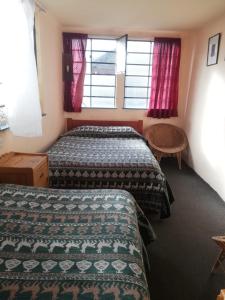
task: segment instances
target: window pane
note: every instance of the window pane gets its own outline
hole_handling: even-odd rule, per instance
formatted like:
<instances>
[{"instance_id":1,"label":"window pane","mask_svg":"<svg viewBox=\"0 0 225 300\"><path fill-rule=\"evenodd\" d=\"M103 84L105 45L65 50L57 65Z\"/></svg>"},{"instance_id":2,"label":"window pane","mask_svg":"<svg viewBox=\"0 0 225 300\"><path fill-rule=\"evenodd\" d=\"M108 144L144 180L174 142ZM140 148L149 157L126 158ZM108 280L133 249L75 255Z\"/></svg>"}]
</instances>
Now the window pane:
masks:
<instances>
[{"instance_id":1,"label":"window pane","mask_svg":"<svg viewBox=\"0 0 225 300\"><path fill-rule=\"evenodd\" d=\"M151 78L152 70L152 54L154 42L148 41L128 41L127 50L127 63L126 68L125 91L125 102L124 107L126 108L143 109L147 108L150 96L151 88L151 84L152 76Z\"/></svg>"},{"instance_id":2,"label":"window pane","mask_svg":"<svg viewBox=\"0 0 225 300\"><path fill-rule=\"evenodd\" d=\"M150 54L140 54L132 53L128 53L127 56L127 64L149 64L150 58Z\"/></svg>"},{"instance_id":3,"label":"window pane","mask_svg":"<svg viewBox=\"0 0 225 300\"><path fill-rule=\"evenodd\" d=\"M148 104L148 101L150 100L146 99L131 98L127 98L126 100L125 98L125 108L143 109L146 109Z\"/></svg>"},{"instance_id":4,"label":"window pane","mask_svg":"<svg viewBox=\"0 0 225 300\"><path fill-rule=\"evenodd\" d=\"M102 75L106 74L111 75L115 74L115 65L113 64L103 64L99 63L101 64L92 63L92 74L102 74Z\"/></svg>"},{"instance_id":5,"label":"window pane","mask_svg":"<svg viewBox=\"0 0 225 300\"><path fill-rule=\"evenodd\" d=\"M115 86L115 76L106 75L108 76L102 75L92 75L92 85L100 85L104 86L107 85L111 86Z\"/></svg>"},{"instance_id":6,"label":"window pane","mask_svg":"<svg viewBox=\"0 0 225 300\"><path fill-rule=\"evenodd\" d=\"M135 97L137 98L142 97L140 98L145 97L145 99L148 95L148 88L138 88L134 87L136 88L131 87L133 88L127 87L129 88L125 88L125 97Z\"/></svg>"},{"instance_id":7,"label":"window pane","mask_svg":"<svg viewBox=\"0 0 225 300\"><path fill-rule=\"evenodd\" d=\"M87 39L86 50L90 50L91 48L91 39Z\"/></svg>"},{"instance_id":8,"label":"window pane","mask_svg":"<svg viewBox=\"0 0 225 300\"><path fill-rule=\"evenodd\" d=\"M115 85L116 50L116 40L98 39L93 39L89 38L87 42L86 53L86 70L84 90L83 89L84 94L82 106L84 107L105 108L110 108L114 107Z\"/></svg>"},{"instance_id":9,"label":"window pane","mask_svg":"<svg viewBox=\"0 0 225 300\"><path fill-rule=\"evenodd\" d=\"M90 96L90 86L84 86L83 95L86 96Z\"/></svg>"},{"instance_id":10,"label":"window pane","mask_svg":"<svg viewBox=\"0 0 225 300\"><path fill-rule=\"evenodd\" d=\"M152 77L152 65L149 71L150 80L151 82Z\"/></svg>"},{"instance_id":11,"label":"window pane","mask_svg":"<svg viewBox=\"0 0 225 300\"><path fill-rule=\"evenodd\" d=\"M154 46L154 42L151 42L150 45L150 52L153 53Z\"/></svg>"},{"instance_id":12,"label":"window pane","mask_svg":"<svg viewBox=\"0 0 225 300\"><path fill-rule=\"evenodd\" d=\"M92 64L88 63L86 65L86 74L90 74L91 72L91 65Z\"/></svg>"},{"instance_id":13,"label":"window pane","mask_svg":"<svg viewBox=\"0 0 225 300\"><path fill-rule=\"evenodd\" d=\"M87 51L85 52L86 62L91 62L91 52L90 51Z\"/></svg>"},{"instance_id":14,"label":"window pane","mask_svg":"<svg viewBox=\"0 0 225 300\"><path fill-rule=\"evenodd\" d=\"M97 96L106 97L106 96L110 97L114 97L114 92L115 88L113 87L103 87L99 86L99 87L92 86L92 96Z\"/></svg>"},{"instance_id":15,"label":"window pane","mask_svg":"<svg viewBox=\"0 0 225 300\"><path fill-rule=\"evenodd\" d=\"M96 50L105 51L103 50L110 51L115 51L116 47L116 40L112 40L96 39L92 39L92 50Z\"/></svg>"},{"instance_id":16,"label":"window pane","mask_svg":"<svg viewBox=\"0 0 225 300\"><path fill-rule=\"evenodd\" d=\"M150 57L150 65L152 65L153 61L153 54L151 54Z\"/></svg>"},{"instance_id":17,"label":"window pane","mask_svg":"<svg viewBox=\"0 0 225 300\"><path fill-rule=\"evenodd\" d=\"M85 75L85 78L84 85L90 85L90 75Z\"/></svg>"},{"instance_id":18,"label":"window pane","mask_svg":"<svg viewBox=\"0 0 225 300\"><path fill-rule=\"evenodd\" d=\"M127 46L127 52L142 52L149 53L150 51L150 42L142 41L128 41Z\"/></svg>"},{"instance_id":19,"label":"window pane","mask_svg":"<svg viewBox=\"0 0 225 300\"><path fill-rule=\"evenodd\" d=\"M129 86L141 86L148 87L148 77L140 77L130 76L126 76L126 84L124 85Z\"/></svg>"},{"instance_id":20,"label":"window pane","mask_svg":"<svg viewBox=\"0 0 225 300\"><path fill-rule=\"evenodd\" d=\"M92 97L92 107L97 108L114 108L114 98L100 98Z\"/></svg>"},{"instance_id":21,"label":"window pane","mask_svg":"<svg viewBox=\"0 0 225 300\"><path fill-rule=\"evenodd\" d=\"M96 62L111 63L115 63L115 52L94 52L93 50L92 55L92 62Z\"/></svg>"},{"instance_id":22,"label":"window pane","mask_svg":"<svg viewBox=\"0 0 225 300\"><path fill-rule=\"evenodd\" d=\"M90 98L88 97L83 97L82 106L83 107L90 107Z\"/></svg>"},{"instance_id":23,"label":"window pane","mask_svg":"<svg viewBox=\"0 0 225 300\"><path fill-rule=\"evenodd\" d=\"M126 70L126 74L129 75L133 75L148 76L149 68L149 66L132 65L131 65L127 65Z\"/></svg>"}]
</instances>

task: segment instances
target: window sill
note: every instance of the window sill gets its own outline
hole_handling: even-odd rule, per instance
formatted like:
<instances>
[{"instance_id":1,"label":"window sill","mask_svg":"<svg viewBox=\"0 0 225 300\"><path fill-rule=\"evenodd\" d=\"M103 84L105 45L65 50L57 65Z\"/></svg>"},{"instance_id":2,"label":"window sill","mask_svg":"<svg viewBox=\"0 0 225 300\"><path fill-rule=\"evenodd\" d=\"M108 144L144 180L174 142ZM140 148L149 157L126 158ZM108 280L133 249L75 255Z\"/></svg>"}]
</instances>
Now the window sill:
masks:
<instances>
[{"instance_id":1,"label":"window sill","mask_svg":"<svg viewBox=\"0 0 225 300\"><path fill-rule=\"evenodd\" d=\"M101 110L112 110L113 108L113 110L118 108L116 107L108 108L110 107L103 108L105 107L98 107L100 108L96 107L82 107L82 111L83 109L87 110L86 109L94 110L92 109L96 110L94 109Z\"/></svg>"},{"instance_id":2,"label":"window sill","mask_svg":"<svg viewBox=\"0 0 225 300\"><path fill-rule=\"evenodd\" d=\"M146 108L127 108L123 107L124 110L141 110L145 111L148 109Z\"/></svg>"},{"instance_id":3,"label":"window sill","mask_svg":"<svg viewBox=\"0 0 225 300\"><path fill-rule=\"evenodd\" d=\"M10 129L9 125L8 125L1 127L0 125L0 133L2 133ZM46 113L42 113L42 117L46 117L48 115Z\"/></svg>"},{"instance_id":4,"label":"window sill","mask_svg":"<svg viewBox=\"0 0 225 300\"><path fill-rule=\"evenodd\" d=\"M0 126L0 132L4 132L8 130L9 130L9 126L8 125L6 126L1 128Z\"/></svg>"}]
</instances>

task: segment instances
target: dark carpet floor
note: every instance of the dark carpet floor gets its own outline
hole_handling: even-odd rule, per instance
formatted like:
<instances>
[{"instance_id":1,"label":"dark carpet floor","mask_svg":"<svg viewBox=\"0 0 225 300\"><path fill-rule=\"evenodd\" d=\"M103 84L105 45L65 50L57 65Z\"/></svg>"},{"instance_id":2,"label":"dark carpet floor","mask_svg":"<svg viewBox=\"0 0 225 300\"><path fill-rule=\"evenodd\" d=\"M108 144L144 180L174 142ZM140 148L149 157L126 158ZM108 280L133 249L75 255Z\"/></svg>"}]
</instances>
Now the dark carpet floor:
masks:
<instances>
[{"instance_id":1,"label":"dark carpet floor","mask_svg":"<svg viewBox=\"0 0 225 300\"><path fill-rule=\"evenodd\" d=\"M184 164L179 172L175 159L170 158L162 161L161 166L163 171L166 175L174 195L175 201L172 205L170 218L162 220L152 220L152 224L157 235L157 240L149 246L151 271L150 286L151 300L215 300L221 288L225 288L225 273L219 268L215 274L209 273L219 251L219 247L211 240L211 236L225 234L225 204L215 191L206 184L194 171Z\"/></svg>"}]
</instances>

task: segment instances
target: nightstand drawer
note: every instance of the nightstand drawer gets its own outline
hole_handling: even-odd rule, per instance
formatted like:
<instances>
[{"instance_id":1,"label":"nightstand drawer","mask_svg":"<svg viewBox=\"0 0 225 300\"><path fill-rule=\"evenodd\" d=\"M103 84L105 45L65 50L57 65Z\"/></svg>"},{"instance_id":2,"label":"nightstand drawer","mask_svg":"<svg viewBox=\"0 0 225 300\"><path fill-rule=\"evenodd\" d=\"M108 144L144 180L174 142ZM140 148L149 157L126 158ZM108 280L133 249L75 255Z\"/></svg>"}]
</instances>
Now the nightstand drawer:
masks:
<instances>
[{"instance_id":1,"label":"nightstand drawer","mask_svg":"<svg viewBox=\"0 0 225 300\"><path fill-rule=\"evenodd\" d=\"M0 174L0 183L18 184L25 185L32 185L32 183L29 176L27 174L17 173L7 173L3 174Z\"/></svg>"},{"instance_id":2,"label":"nightstand drawer","mask_svg":"<svg viewBox=\"0 0 225 300\"><path fill-rule=\"evenodd\" d=\"M41 187L48 187L48 157L46 154L38 153L25 153L11 152L5 154L0 157L0 183L10 183L26 185Z\"/></svg>"}]
</instances>

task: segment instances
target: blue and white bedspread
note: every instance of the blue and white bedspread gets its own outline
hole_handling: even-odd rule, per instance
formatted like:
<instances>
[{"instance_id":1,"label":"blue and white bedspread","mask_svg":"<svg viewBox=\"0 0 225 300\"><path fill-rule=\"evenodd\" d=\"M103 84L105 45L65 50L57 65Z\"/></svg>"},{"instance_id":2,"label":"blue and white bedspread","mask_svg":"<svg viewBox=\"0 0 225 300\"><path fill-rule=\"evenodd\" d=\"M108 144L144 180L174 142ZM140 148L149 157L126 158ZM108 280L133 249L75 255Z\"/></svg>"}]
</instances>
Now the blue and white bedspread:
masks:
<instances>
[{"instance_id":1,"label":"blue and white bedspread","mask_svg":"<svg viewBox=\"0 0 225 300\"><path fill-rule=\"evenodd\" d=\"M146 212L151 211L160 212L162 218L170 216L170 205L173 201L173 197L168 188L165 176L162 171L157 161L148 147L143 137L130 127L110 127L88 126L80 126L68 132L58 140L48 152L49 158L49 164L50 186L55 188L96 189L124 189L132 193L142 209Z\"/></svg>"}]
</instances>

